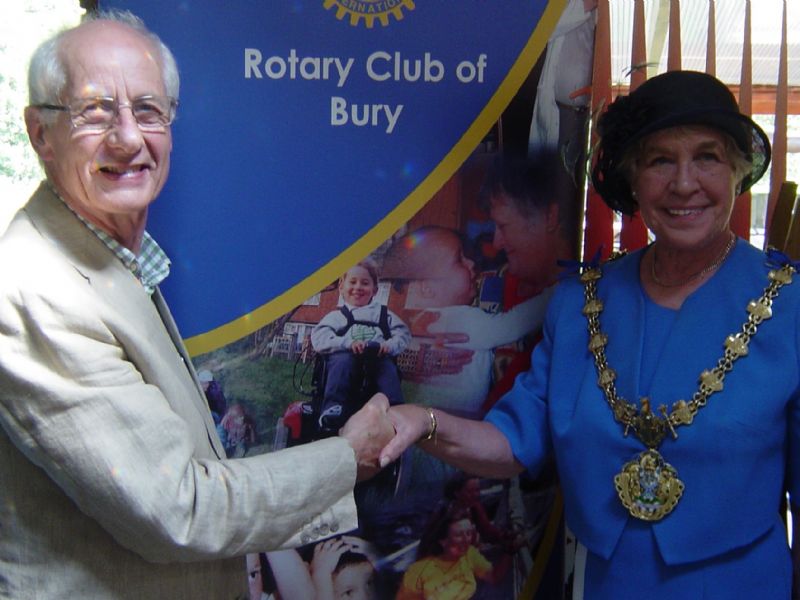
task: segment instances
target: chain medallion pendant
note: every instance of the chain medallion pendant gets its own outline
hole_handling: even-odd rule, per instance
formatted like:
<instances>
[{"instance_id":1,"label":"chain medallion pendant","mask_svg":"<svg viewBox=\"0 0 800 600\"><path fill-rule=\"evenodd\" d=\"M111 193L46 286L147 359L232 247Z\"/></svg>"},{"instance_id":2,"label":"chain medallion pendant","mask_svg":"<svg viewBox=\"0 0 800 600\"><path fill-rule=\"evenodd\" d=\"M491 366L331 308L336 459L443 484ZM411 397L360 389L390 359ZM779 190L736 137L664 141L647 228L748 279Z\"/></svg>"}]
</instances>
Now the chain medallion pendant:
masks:
<instances>
[{"instance_id":1,"label":"chain medallion pendant","mask_svg":"<svg viewBox=\"0 0 800 600\"><path fill-rule=\"evenodd\" d=\"M665 460L657 450L649 449L642 452L624 465L620 473L614 477L615 488L622 503L632 516L645 521L659 521L674 509L682 495L685 486L678 477L677 470Z\"/></svg>"}]
</instances>

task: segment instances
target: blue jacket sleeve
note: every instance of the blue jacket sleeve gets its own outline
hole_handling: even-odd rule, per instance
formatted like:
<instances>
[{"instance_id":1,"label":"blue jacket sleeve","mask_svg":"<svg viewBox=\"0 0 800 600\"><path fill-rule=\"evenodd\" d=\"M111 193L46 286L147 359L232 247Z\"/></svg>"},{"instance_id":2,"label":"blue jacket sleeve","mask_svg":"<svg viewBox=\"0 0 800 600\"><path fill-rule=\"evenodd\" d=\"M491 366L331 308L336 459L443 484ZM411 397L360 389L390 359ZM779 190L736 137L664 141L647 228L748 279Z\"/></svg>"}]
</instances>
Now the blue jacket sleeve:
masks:
<instances>
[{"instance_id":1,"label":"blue jacket sleeve","mask_svg":"<svg viewBox=\"0 0 800 600\"><path fill-rule=\"evenodd\" d=\"M514 455L535 477L553 453L549 427L547 395L556 307L559 302L551 302L545 322L542 339L533 351L531 368L518 376L513 386L490 411L484 419L495 425L508 440Z\"/></svg>"}]
</instances>

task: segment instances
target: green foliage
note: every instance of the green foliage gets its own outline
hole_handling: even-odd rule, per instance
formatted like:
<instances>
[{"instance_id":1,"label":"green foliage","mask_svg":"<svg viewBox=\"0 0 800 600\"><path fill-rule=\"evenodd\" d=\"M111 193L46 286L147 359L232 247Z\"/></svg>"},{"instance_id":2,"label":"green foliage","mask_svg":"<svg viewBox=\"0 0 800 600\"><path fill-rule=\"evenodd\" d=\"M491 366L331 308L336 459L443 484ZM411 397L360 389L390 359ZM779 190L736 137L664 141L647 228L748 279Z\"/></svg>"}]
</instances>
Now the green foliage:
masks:
<instances>
[{"instance_id":1,"label":"green foliage","mask_svg":"<svg viewBox=\"0 0 800 600\"><path fill-rule=\"evenodd\" d=\"M19 105L20 94L16 80L0 73L0 176L17 181L39 178L39 170L35 162L31 160L28 150L29 144L23 118L22 109Z\"/></svg>"},{"instance_id":2,"label":"green foliage","mask_svg":"<svg viewBox=\"0 0 800 600\"><path fill-rule=\"evenodd\" d=\"M258 357L252 359L246 354L236 354L227 349L222 349L198 361L198 369L210 368L221 385L229 405L242 404L255 422L259 444L270 444L274 434L277 421L283 414L290 403L298 399L292 388L292 363L280 358Z\"/></svg>"},{"instance_id":3,"label":"green foliage","mask_svg":"<svg viewBox=\"0 0 800 600\"><path fill-rule=\"evenodd\" d=\"M295 389L295 384L300 385L300 377L305 391L310 389L312 365L299 364L295 373L295 362L281 357L270 357L250 352L247 345L229 346L195 359L196 370L210 369L222 388L229 406L233 404L242 404L255 422L259 445L271 446L278 420L292 402L311 400ZM402 385L405 402L424 403L423 387L404 381ZM303 370L307 365L309 370L303 376Z\"/></svg>"}]
</instances>

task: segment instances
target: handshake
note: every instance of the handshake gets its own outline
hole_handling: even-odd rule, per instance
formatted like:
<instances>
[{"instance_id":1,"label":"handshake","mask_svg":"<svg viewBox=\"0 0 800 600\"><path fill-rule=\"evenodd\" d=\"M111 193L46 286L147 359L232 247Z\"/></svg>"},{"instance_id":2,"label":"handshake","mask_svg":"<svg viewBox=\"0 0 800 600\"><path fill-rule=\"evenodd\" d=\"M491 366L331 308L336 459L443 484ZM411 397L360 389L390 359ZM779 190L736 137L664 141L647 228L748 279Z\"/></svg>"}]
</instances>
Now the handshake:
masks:
<instances>
[{"instance_id":1,"label":"handshake","mask_svg":"<svg viewBox=\"0 0 800 600\"><path fill-rule=\"evenodd\" d=\"M412 445L427 433L425 426L428 412L424 411L426 416L422 420L417 419L418 426L413 426L408 414L410 410L424 410L416 406L404 405L391 407L385 394L377 393L365 405L346 422L339 434L349 442L355 453L357 465L357 481L362 481L375 475L384 467L397 459L405 449Z\"/></svg>"}]
</instances>

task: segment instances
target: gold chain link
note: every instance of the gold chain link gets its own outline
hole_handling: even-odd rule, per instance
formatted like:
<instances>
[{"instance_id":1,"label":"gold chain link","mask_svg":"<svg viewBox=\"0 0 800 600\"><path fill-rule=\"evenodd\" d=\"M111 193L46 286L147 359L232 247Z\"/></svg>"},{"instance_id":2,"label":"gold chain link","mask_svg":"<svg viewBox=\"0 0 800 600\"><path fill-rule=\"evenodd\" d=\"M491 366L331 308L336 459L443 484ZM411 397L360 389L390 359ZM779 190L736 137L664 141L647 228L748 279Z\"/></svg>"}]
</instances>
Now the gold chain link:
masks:
<instances>
[{"instance_id":1,"label":"gold chain link","mask_svg":"<svg viewBox=\"0 0 800 600\"><path fill-rule=\"evenodd\" d=\"M589 349L593 356L598 378L598 385L602 390L616 420L625 427L624 436L631 430L649 448L657 448L668 431L677 439L676 427L691 424L699 410L706 405L710 396L723 389L723 383L727 373L731 371L736 360L747 355L749 342L756 335L759 325L772 316L772 305L781 287L791 283L795 269L791 264L769 271L769 282L761 297L750 302L747 307L748 316L739 333L729 335L724 342L725 350L715 367L700 374L698 388L689 401L677 400L669 411L663 403L659 408L660 416L652 412L647 398L642 398L640 408L618 396L615 384L616 372L608 366L605 349L609 338L601 329L600 316L604 308L603 303L597 298L597 283L603 275L599 267L590 267L583 270L581 280L584 286L585 304L582 311L586 317L589 336Z\"/></svg>"}]
</instances>

